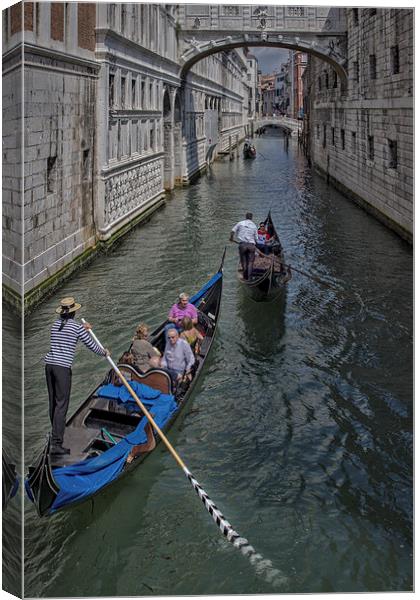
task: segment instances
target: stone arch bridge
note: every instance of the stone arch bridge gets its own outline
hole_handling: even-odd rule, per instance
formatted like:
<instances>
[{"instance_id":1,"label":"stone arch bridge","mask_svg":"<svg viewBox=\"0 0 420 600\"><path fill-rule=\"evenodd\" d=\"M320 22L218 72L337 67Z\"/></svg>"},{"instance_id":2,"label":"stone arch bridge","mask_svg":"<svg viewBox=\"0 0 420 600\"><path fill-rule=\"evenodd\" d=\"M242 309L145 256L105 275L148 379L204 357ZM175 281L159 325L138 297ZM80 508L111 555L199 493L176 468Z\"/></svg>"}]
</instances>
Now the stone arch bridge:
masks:
<instances>
[{"instance_id":1,"label":"stone arch bridge","mask_svg":"<svg viewBox=\"0 0 420 600\"><path fill-rule=\"evenodd\" d=\"M300 51L311 54L325 61L333 66L345 87L347 80L347 45L345 9L335 7L297 6L219 5L185 4L178 7L178 21L182 43L180 60L181 66L181 77L185 77L192 66L206 56L222 51L226 51L239 47L268 46Z\"/></svg>"}]
</instances>

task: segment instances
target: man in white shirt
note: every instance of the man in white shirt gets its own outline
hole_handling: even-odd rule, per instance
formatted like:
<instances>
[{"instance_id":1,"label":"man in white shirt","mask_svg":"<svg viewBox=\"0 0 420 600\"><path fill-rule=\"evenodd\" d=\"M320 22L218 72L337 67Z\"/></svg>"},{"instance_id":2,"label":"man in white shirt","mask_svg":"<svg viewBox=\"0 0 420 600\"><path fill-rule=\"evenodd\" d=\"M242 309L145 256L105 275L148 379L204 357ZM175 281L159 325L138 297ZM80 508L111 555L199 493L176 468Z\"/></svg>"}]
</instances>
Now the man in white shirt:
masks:
<instances>
[{"instance_id":1,"label":"man in white shirt","mask_svg":"<svg viewBox=\"0 0 420 600\"><path fill-rule=\"evenodd\" d=\"M161 366L169 371L174 382L179 382L184 375L190 382L192 378L191 370L195 362L195 358L190 346L185 340L179 337L179 333L174 327L168 330L168 342L166 346L164 354L161 360Z\"/></svg>"},{"instance_id":2,"label":"man in white shirt","mask_svg":"<svg viewBox=\"0 0 420 600\"><path fill-rule=\"evenodd\" d=\"M239 254L243 273L243 277L246 281L251 277L255 256L255 249L258 239L257 226L252 222L253 215L249 211L246 215L245 220L238 222L233 228L230 235L230 241L234 241L234 235L236 234L237 239L239 242Z\"/></svg>"}]
</instances>

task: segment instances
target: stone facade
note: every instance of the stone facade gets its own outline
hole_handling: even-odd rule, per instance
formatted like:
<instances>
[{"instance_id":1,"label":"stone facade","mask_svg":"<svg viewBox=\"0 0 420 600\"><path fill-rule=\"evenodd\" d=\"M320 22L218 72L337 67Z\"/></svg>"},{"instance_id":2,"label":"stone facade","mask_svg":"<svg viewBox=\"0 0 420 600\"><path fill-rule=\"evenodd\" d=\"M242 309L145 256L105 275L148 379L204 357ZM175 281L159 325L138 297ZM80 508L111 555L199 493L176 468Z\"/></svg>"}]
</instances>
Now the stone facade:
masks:
<instances>
[{"instance_id":1,"label":"stone facade","mask_svg":"<svg viewBox=\"0 0 420 600\"><path fill-rule=\"evenodd\" d=\"M409 239L412 234L412 190L413 10L404 9L338 9L327 7L261 7L245 6L24 2L3 11L3 290L18 299L23 292L28 303L41 297L102 246L106 246L163 202L165 191L189 182L219 154L231 150L250 131L250 89L246 47L253 44L275 46L312 54L306 76L305 118L306 148L317 169ZM268 98L266 112L271 112L275 98ZM255 65L251 65L251 77L255 75Z\"/></svg>"},{"instance_id":2,"label":"stone facade","mask_svg":"<svg viewBox=\"0 0 420 600\"><path fill-rule=\"evenodd\" d=\"M335 185L410 241L413 233L413 13L410 9L356 9L346 9L348 36L348 65L349 77L347 87L343 87L331 67L311 56L305 78L306 96L305 107L309 121L307 133L310 140L307 151L315 167Z\"/></svg>"},{"instance_id":3,"label":"stone facade","mask_svg":"<svg viewBox=\"0 0 420 600\"><path fill-rule=\"evenodd\" d=\"M101 244L108 244L163 202L165 191L188 182L205 168L212 159L244 137L248 121L248 88L246 84L246 64L242 51L223 52L203 59L192 68L187 77L181 78L179 60L179 37L176 6L157 4L26 3L13 6L3 12L3 141L4 239L3 290L18 300L22 292L28 305L36 301L92 255ZM22 67L21 57L22 44L25 59Z\"/></svg>"}]
</instances>

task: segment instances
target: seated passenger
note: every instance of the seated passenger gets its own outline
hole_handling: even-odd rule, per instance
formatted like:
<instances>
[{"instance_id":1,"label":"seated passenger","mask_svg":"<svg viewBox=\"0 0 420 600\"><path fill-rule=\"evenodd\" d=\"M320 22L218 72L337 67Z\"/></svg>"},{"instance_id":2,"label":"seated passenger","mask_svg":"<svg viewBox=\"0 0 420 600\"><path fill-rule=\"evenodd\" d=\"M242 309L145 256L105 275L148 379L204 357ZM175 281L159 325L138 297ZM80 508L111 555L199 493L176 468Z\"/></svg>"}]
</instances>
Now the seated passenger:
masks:
<instances>
[{"instance_id":1,"label":"seated passenger","mask_svg":"<svg viewBox=\"0 0 420 600\"><path fill-rule=\"evenodd\" d=\"M160 354L158 350L152 346L148 339L149 331L147 325L141 322L137 328L135 337L133 338L133 342L131 347L131 351L133 358L133 366L142 373L146 372L155 365L154 359L159 358Z\"/></svg>"},{"instance_id":2,"label":"seated passenger","mask_svg":"<svg viewBox=\"0 0 420 600\"><path fill-rule=\"evenodd\" d=\"M269 254L271 245L270 243L272 239L265 226L265 222L261 222L259 226L257 234L258 236L258 242L256 246L260 251L267 255Z\"/></svg>"},{"instance_id":3,"label":"seated passenger","mask_svg":"<svg viewBox=\"0 0 420 600\"><path fill-rule=\"evenodd\" d=\"M191 348L194 353L198 354L201 342L204 339L202 335L194 326L192 320L188 317L184 317L181 323L183 331L181 333L179 337L187 341Z\"/></svg>"},{"instance_id":4,"label":"seated passenger","mask_svg":"<svg viewBox=\"0 0 420 600\"><path fill-rule=\"evenodd\" d=\"M185 293L181 293L178 298L178 302L172 306L169 312L168 317L169 324L165 326L166 340L167 342L167 334L170 329L175 327L179 332L182 329L181 322L184 317L190 317L195 326L198 322L198 315L196 307L193 304L189 303L189 296Z\"/></svg>"},{"instance_id":5,"label":"seated passenger","mask_svg":"<svg viewBox=\"0 0 420 600\"><path fill-rule=\"evenodd\" d=\"M161 366L171 374L172 380L176 383L178 383L185 379L191 382L192 378L191 370L195 363L195 357L188 343L179 337L179 332L173 327L168 330L168 342L166 346L164 354L161 360Z\"/></svg>"}]
</instances>

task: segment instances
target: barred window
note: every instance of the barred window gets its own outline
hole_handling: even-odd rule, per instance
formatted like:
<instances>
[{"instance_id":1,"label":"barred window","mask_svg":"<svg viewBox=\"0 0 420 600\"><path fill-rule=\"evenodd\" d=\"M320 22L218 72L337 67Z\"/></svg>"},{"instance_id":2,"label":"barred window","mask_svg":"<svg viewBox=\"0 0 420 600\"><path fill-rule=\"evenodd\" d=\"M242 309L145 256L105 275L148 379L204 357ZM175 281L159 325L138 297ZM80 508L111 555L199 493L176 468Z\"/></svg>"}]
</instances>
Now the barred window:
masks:
<instances>
[{"instance_id":1,"label":"barred window","mask_svg":"<svg viewBox=\"0 0 420 600\"><path fill-rule=\"evenodd\" d=\"M325 124L324 123L323 130L323 140L322 145L324 149L326 147L327 133L327 128Z\"/></svg>"},{"instance_id":2,"label":"barred window","mask_svg":"<svg viewBox=\"0 0 420 600\"><path fill-rule=\"evenodd\" d=\"M288 7L288 16L293 17L300 17L304 16L304 7Z\"/></svg>"},{"instance_id":3,"label":"barred window","mask_svg":"<svg viewBox=\"0 0 420 600\"><path fill-rule=\"evenodd\" d=\"M353 77L354 79L358 84L359 80L359 63L358 61L354 61L353 64Z\"/></svg>"},{"instance_id":4,"label":"barred window","mask_svg":"<svg viewBox=\"0 0 420 600\"><path fill-rule=\"evenodd\" d=\"M345 130L343 129L341 129L341 144L342 150L345 150Z\"/></svg>"},{"instance_id":5,"label":"barred window","mask_svg":"<svg viewBox=\"0 0 420 600\"><path fill-rule=\"evenodd\" d=\"M352 132L352 153L356 153L356 132Z\"/></svg>"},{"instance_id":6,"label":"barred window","mask_svg":"<svg viewBox=\"0 0 420 600\"><path fill-rule=\"evenodd\" d=\"M367 139L368 144L367 149L368 159L371 161L375 160L374 159L374 137L372 136L368 136L368 141Z\"/></svg>"},{"instance_id":7,"label":"barred window","mask_svg":"<svg viewBox=\"0 0 420 600\"><path fill-rule=\"evenodd\" d=\"M239 14L239 6L224 6L223 9L223 14L226 16L238 16Z\"/></svg>"},{"instance_id":8,"label":"barred window","mask_svg":"<svg viewBox=\"0 0 420 600\"><path fill-rule=\"evenodd\" d=\"M359 10L358 8L354 8L352 9L353 19L353 24L354 26L358 26L359 24Z\"/></svg>"},{"instance_id":9,"label":"barred window","mask_svg":"<svg viewBox=\"0 0 420 600\"><path fill-rule=\"evenodd\" d=\"M333 88L337 88L338 86L338 76L336 71L334 69L333 74Z\"/></svg>"},{"instance_id":10,"label":"barred window","mask_svg":"<svg viewBox=\"0 0 420 600\"><path fill-rule=\"evenodd\" d=\"M335 128L333 127L331 127L331 140L332 146L335 146Z\"/></svg>"},{"instance_id":11,"label":"barred window","mask_svg":"<svg viewBox=\"0 0 420 600\"><path fill-rule=\"evenodd\" d=\"M125 77L121 77L121 107L123 108L125 107L126 91L126 79Z\"/></svg>"},{"instance_id":12,"label":"barred window","mask_svg":"<svg viewBox=\"0 0 420 600\"><path fill-rule=\"evenodd\" d=\"M399 52L399 47L397 44L396 46L392 46L390 50L391 52L391 74L395 74L399 73L400 69Z\"/></svg>"},{"instance_id":13,"label":"barred window","mask_svg":"<svg viewBox=\"0 0 420 600\"><path fill-rule=\"evenodd\" d=\"M397 142L398 141L394 140L388 139L388 168L395 169L397 168L398 164Z\"/></svg>"},{"instance_id":14,"label":"barred window","mask_svg":"<svg viewBox=\"0 0 420 600\"><path fill-rule=\"evenodd\" d=\"M113 107L114 103L114 82L115 78L114 74L110 74L109 77L109 106L110 108Z\"/></svg>"},{"instance_id":15,"label":"barred window","mask_svg":"<svg viewBox=\"0 0 420 600\"><path fill-rule=\"evenodd\" d=\"M320 138L320 126L318 123L316 126L317 139L319 140Z\"/></svg>"},{"instance_id":16,"label":"barred window","mask_svg":"<svg viewBox=\"0 0 420 600\"><path fill-rule=\"evenodd\" d=\"M136 91L136 79L133 75L131 82L131 92L132 108L135 108L137 104Z\"/></svg>"},{"instance_id":17,"label":"barred window","mask_svg":"<svg viewBox=\"0 0 420 600\"><path fill-rule=\"evenodd\" d=\"M370 55L369 58L369 65L370 79L376 79L377 75L376 68L376 55Z\"/></svg>"}]
</instances>

